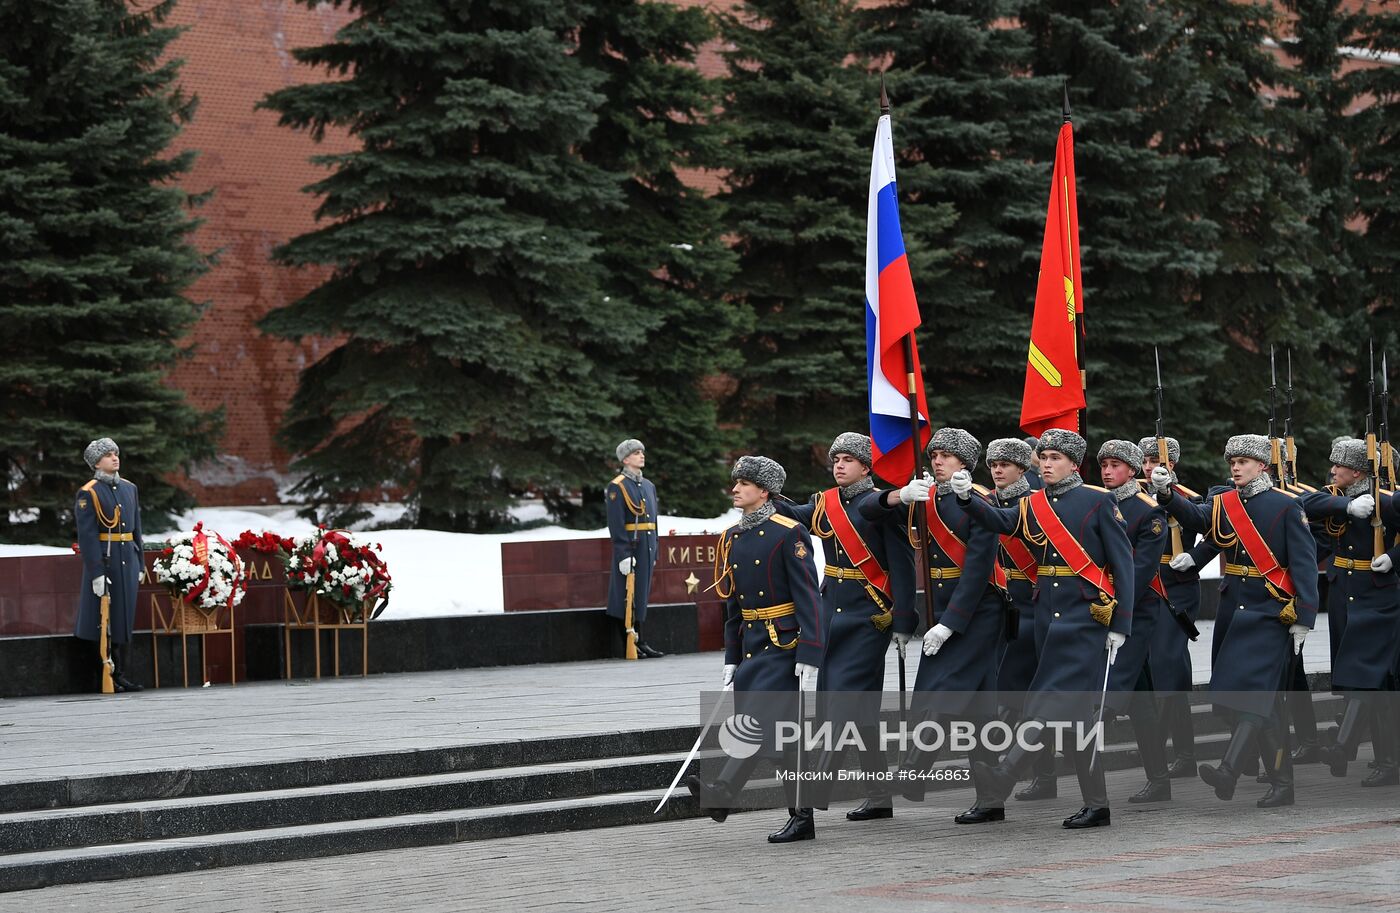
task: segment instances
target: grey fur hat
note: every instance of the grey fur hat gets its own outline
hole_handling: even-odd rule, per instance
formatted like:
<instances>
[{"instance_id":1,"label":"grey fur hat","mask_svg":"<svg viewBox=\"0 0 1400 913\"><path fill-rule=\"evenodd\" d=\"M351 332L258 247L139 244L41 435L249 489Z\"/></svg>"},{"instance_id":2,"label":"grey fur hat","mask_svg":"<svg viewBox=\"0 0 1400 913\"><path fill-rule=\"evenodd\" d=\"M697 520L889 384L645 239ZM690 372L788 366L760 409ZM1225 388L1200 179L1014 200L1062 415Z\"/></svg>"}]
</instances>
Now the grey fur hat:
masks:
<instances>
[{"instance_id":1,"label":"grey fur hat","mask_svg":"<svg viewBox=\"0 0 1400 913\"><path fill-rule=\"evenodd\" d=\"M969 472L977 468L982 450L980 442L968 432L961 428L945 427L937 430L931 438L925 452L931 456L934 451L942 450L957 456L965 465Z\"/></svg>"},{"instance_id":2,"label":"grey fur hat","mask_svg":"<svg viewBox=\"0 0 1400 913\"><path fill-rule=\"evenodd\" d=\"M1330 463L1363 472L1369 472L1372 467L1367 455L1367 449L1365 441L1348 437L1335 442L1329 456Z\"/></svg>"},{"instance_id":3,"label":"grey fur hat","mask_svg":"<svg viewBox=\"0 0 1400 913\"><path fill-rule=\"evenodd\" d=\"M1043 433L1037 444L1036 451L1038 455L1046 450L1052 450L1064 453L1075 465L1082 465L1087 448L1087 443L1083 437L1076 433L1065 429L1050 428Z\"/></svg>"},{"instance_id":4,"label":"grey fur hat","mask_svg":"<svg viewBox=\"0 0 1400 913\"><path fill-rule=\"evenodd\" d=\"M1268 464L1271 457L1270 439L1264 435L1254 434L1242 434L1230 437L1227 441L1223 456L1226 461L1236 457L1243 457L1253 459Z\"/></svg>"},{"instance_id":5,"label":"grey fur hat","mask_svg":"<svg viewBox=\"0 0 1400 913\"><path fill-rule=\"evenodd\" d=\"M785 469L776 461L764 456L746 455L739 458L735 464L731 473L731 480L746 480L766 490L773 495L780 494L786 479Z\"/></svg>"},{"instance_id":6,"label":"grey fur hat","mask_svg":"<svg viewBox=\"0 0 1400 913\"><path fill-rule=\"evenodd\" d=\"M91 441L85 449L83 456L90 469L95 469L98 461L108 453L119 452L119 447L112 438L106 437Z\"/></svg>"},{"instance_id":7,"label":"grey fur hat","mask_svg":"<svg viewBox=\"0 0 1400 913\"><path fill-rule=\"evenodd\" d=\"M1154 455L1158 454L1157 438L1155 436L1142 438L1137 445L1144 455ZM1179 441L1171 437L1165 437L1168 448L1168 460L1174 464L1179 461L1181 449Z\"/></svg>"},{"instance_id":8,"label":"grey fur hat","mask_svg":"<svg viewBox=\"0 0 1400 913\"><path fill-rule=\"evenodd\" d=\"M640 440L634 438L630 438L620 443L616 449L616 457L619 462L623 460L632 453L639 451L645 451L645 447Z\"/></svg>"},{"instance_id":9,"label":"grey fur hat","mask_svg":"<svg viewBox=\"0 0 1400 913\"><path fill-rule=\"evenodd\" d=\"M1032 449L1025 441L1015 438L1002 438L991 441L986 447L986 459L989 464L994 461L1004 461L1013 463L1024 470L1029 468L1033 459Z\"/></svg>"},{"instance_id":10,"label":"grey fur hat","mask_svg":"<svg viewBox=\"0 0 1400 913\"><path fill-rule=\"evenodd\" d=\"M829 449L828 458L834 461L837 454L844 453L851 455L858 460L868 468L872 466L872 442L869 436L855 432L843 432L835 438Z\"/></svg>"},{"instance_id":11,"label":"grey fur hat","mask_svg":"<svg viewBox=\"0 0 1400 913\"><path fill-rule=\"evenodd\" d=\"M1108 458L1117 459L1129 465L1135 473L1141 472L1144 458L1142 449L1137 445L1125 440L1111 439L1103 443L1098 451L1097 458L1100 462Z\"/></svg>"}]
</instances>

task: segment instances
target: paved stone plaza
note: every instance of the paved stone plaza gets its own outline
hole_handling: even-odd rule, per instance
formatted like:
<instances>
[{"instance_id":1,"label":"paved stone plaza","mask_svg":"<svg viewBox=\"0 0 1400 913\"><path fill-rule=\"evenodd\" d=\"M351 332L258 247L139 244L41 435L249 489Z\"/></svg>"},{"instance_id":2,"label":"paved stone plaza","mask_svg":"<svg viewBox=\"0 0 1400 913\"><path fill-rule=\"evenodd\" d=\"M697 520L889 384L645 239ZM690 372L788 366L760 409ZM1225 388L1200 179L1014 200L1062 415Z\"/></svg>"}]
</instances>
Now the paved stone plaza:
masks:
<instances>
[{"instance_id":1,"label":"paved stone plaza","mask_svg":"<svg viewBox=\"0 0 1400 913\"><path fill-rule=\"evenodd\" d=\"M1199 780L1175 781L1175 802L1133 807L1122 800L1142 783L1138 769L1109 774L1115 826L1088 832L1064 832L1058 821L1078 809L1073 777L1062 778L1059 801L1009 804L1007 822L971 828L954 825L950 817L971 802L970 789L935 793L924 806L899 805L895 820L852 824L836 809L818 815L818 841L774 848L763 839L784 817L780 810L739 813L722 826L705 819L546 834L254 865L0 894L0 911L182 911L258 913L361 909L374 911L752 909L819 911L976 910L1292 911L1400 908L1400 789L1361 790L1367 747L1349 779L1334 779L1318 764L1298 767L1298 806L1261 812L1252 804L1265 788L1243 778L1235 802L1220 803ZM333 755L695 724L697 690L714 686L721 659L708 654L626 664L616 661L155 692L106 698L39 698L0 702L0 785L34 779ZM1326 670L1325 631L1308 641L1307 671Z\"/></svg>"}]
</instances>

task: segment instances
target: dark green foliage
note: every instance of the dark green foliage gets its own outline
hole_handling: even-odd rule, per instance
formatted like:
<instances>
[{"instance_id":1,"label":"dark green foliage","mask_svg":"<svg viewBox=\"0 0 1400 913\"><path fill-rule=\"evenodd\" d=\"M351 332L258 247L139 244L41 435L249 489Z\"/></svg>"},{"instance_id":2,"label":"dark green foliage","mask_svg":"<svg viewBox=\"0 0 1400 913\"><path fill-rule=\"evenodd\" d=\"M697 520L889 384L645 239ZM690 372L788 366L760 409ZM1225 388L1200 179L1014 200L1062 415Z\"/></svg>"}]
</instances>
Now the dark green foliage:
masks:
<instances>
[{"instance_id":1,"label":"dark green foliage","mask_svg":"<svg viewBox=\"0 0 1400 913\"><path fill-rule=\"evenodd\" d=\"M1016 427L1050 178L1044 159L1052 154L1061 116L1059 79L1026 76L1031 50L1027 31L1003 27L1015 8L1009 0L956 0L935 4L910 0L865 10L867 50L876 59L889 61L886 79L892 99L906 242L925 323L919 338L933 423L963 426L984 442L1007 435L1021 436ZM941 208L943 214L910 220L916 212Z\"/></svg>"},{"instance_id":2,"label":"dark green foliage","mask_svg":"<svg viewBox=\"0 0 1400 913\"><path fill-rule=\"evenodd\" d=\"M581 151L586 161L624 177L625 215L610 219L599 241L609 297L629 304L611 311L614 321L644 335L644 341L621 354L618 367L627 380L618 398L623 413L613 424L615 439L636 436L648 445L648 475L656 480L666 513L709 517L725 509L727 435L719 428L715 396L702 386L711 376L738 366L735 333L745 327L745 311L723 299L722 293L734 270L734 256L721 240L718 202L686 184L677 170L712 165L723 152L715 130L704 122L717 102L716 86L693 67L697 49L714 35L713 23L703 10L637 0L596 0L580 31L578 56L586 66L603 74L598 122ZM586 505L597 503L596 522L601 523L601 484L585 489Z\"/></svg>"},{"instance_id":3,"label":"dark green foliage","mask_svg":"<svg viewBox=\"0 0 1400 913\"><path fill-rule=\"evenodd\" d=\"M342 502L387 482L405 489L423 527L465 530L490 528L502 522L511 499L533 488L557 509L571 491L599 488L601 460L619 440L628 360L646 340L647 326L621 319L630 302L606 298L601 233L624 213L618 177L578 154L596 122L604 76L571 53L583 7L555 0L487 0L449 4L434 0L344 0L359 16L327 45L296 51L297 60L335 79L279 90L261 104L279 112L281 123L320 138L328 128L348 130L359 148L318 159L333 173L308 189L321 196L322 228L289 241L276 254L285 265L329 265L332 276L304 298L269 314L264 328L288 338L345 336L346 342L304 372L281 434L308 475L300 490L317 502Z\"/></svg>"},{"instance_id":4,"label":"dark green foliage","mask_svg":"<svg viewBox=\"0 0 1400 913\"><path fill-rule=\"evenodd\" d=\"M0 459L8 478L0 539L63 544L73 541L71 507L76 488L91 475L80 455L90 439L109 435L122 447L125 473L140 486L146 527L190 501L164 477L213 452L218 416L196 411L162 377L187 351L182 340L200 310L183 292L206 267L207 259L188 242L196 223L188 209L198 201L175 184L191 165L193 152L170 154L169 148L196 105L177 85L180 62L164 56L178 30L162 25L172 6L167 2L137 13L118 0L56 0L45 3L0 3L0 325Z\"/></svg>"}]
</instances>

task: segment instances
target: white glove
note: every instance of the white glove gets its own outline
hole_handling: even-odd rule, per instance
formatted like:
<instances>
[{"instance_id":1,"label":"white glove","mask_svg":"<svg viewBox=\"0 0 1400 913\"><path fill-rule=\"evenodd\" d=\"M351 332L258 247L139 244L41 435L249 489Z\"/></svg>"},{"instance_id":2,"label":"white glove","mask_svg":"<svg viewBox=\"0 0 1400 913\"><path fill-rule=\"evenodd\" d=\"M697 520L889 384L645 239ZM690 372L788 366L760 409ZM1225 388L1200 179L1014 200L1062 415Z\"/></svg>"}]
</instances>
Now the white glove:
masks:
<instances>
[{"instance_id":1,"label":"white glove","mask_svg":"<svg viewBox=\"0 0 1400 913\"><path fill-rule=\"evenodd\" d=\"M972 478L970 473L966 470L959 470L953 474L950 480L951 489L959 499L965 499L969 497L972 490Z\"/></svg>"},{"instance_id":2,"label":"white glove","mask_svg":"<svg viewBox=\"0 0 1400 913\"><path fill-rule=\"evenodd\" d=\"M939 623L927 631L923 637L922 646L924 655L930 657L935 655L954 632L943 624Z\"/></svg>"},{"instance_id":3,"label":"white glove","mask_svg":"<svg viewBox=\"0 0 1400 913\"><path fill-rule=\"evenodd\" d=\"M1371 566L1372 571L1379 573L1389 573L1393 568L1393 562L1391 558L1388 554L1381 554L1373 559Z\"/></svg>"},{"instance_id":4,"label":"white glove","mask_svg":"<svg viewBox=\"0 0 1400 913\"><path fill-rule=\"evenodd\" d=\"M722 688L728 688L733 682L735 672L737 668L737 664L726 664L723 666L722 679Z\"/></svg>"},{"instance_id":5,"label":"white glove","mask_svg":"<svg viewBox=\"0 0 1400 913\"><path fill-rule=\"evenodd\" d=\"M1106 647L1108 651L1108 663L1110 666L1114 663L1118 649L1126 642L1127 636L1120 633L1110 631L1107 635Z\"/></svg>"},{"instance_id":6,"label":"white glove","mask_svg":"<svg viewBox=\"0 0 1400 913\"><path fill-rule=\"evenodd\" d=\"M1374 509L1375 504L1374 499L1370 494L1364 494L1352 499L1346 509L1348 514L1353 517L1360 519L1364 519L1370 517Z\"/></svg>"},{"instance_id":7,"label":"white glove","mask_svg":"<svg viewBox=\"0 0 1400 913\"><path fill-rule=\"evenodd\" d=\"M1151 477L1151 486L1154 492L1159 493L1163 492L1169 489L1171 485L1171 472L1164 466L1159 465L1152 470Z\"/></svg>"},{"instance_id":8,"label":"white glove","mask_svg":"<svg viewBox=\"0 0 1400 913\"><path fill-rule=\"evenodd\" d=\"M1310 630L1308 627L1300 624L1294 624L1289 627L1289 633L1292 638L1293 644L1293 651L1295 655L1301 652L1304 642Z\"/></svg>"},{"instance_id":9,"label":"white glove","mask_svg":"<svg viewBox=\"0 0 1400 913\"><path fill-rule=\"evenodd\" d=\"M1195 567L1195 560L1189 553L1183 552L1170 559L1169 568L1179 572L1185 572Z\"/></svg>"},{"instance_id":10,"label":"white glove","mask_svg":"<svg viewBox=\"0 0 1400 913\"><path fill-rule=\"evenodd\" d=\"M907 505L917 502L925 502L929 500L929 490L932 484L931 478L926 472L923 477L914 479L899 491L900 502Z\"/></svg>"},{"instance_id":11,"label":"white glove","mask_svg":"<svg viewBox=\"0 0 1400 913\"><path fill-rule=\"evenodd\" d=\"M795 663L795 674L799 680L801 690L811 692L816 690L818 677L818 668L812 665L801 663Z\"/></svg>"},{"instance_id":12,"label":"white glove","mask_svg":"<svg viewBox=\"0 0 1400 913\"><path fill-rule=\"evenodd\" d=\"M625 576L631 574L634 570L636 565L636 561L635 557L630 557L619 560L618 567L621 574Z\"/></svg>"},{"instance_id":13,"label":"white glove","mask_svg":"<svg viewBox=\"0 0 1400 913\"><path fill-rule=\"evenodd\" d=\"M93 593L97 596L101 597L106 594L107 589L105 576L98 576L92 579L91 585Z\"/></svg>"}]
</instances>

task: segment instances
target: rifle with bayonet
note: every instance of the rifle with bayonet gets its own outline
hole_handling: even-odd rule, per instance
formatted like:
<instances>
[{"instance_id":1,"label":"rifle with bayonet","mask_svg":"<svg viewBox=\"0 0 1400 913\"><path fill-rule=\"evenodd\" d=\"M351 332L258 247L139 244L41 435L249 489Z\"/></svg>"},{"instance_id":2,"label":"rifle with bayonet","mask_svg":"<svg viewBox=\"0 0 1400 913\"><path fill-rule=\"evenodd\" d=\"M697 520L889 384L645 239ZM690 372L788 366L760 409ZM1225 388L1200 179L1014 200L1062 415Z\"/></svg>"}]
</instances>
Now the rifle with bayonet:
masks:
<instances>
[{"instance_id":1,"label":"rifle with bayonet","mask_svg":"<svg viewBox=\"0 0 1400 913\"><path fill-rule=\"evenodd\" d=\"M1154 359L1156 370L1156 385L1154 392L1156 407L1156 417L1155 432L1159 464L1170 472L1173 471L1165 428L1163 397L1164 391L1160 369L1160 358L1158 350L1154 345ZM1165 585L1162 585L1161 595L1173 619L1192 642L1199 636L1199 631L1187 614L1178 610L1166 595ZM1172 559L1184 550L1180 526L1176 518L1168 516L1168 525L1170 532L1170 551ZM1157 581L1160 586L1161 581L1159 569Z\"/></svg>"},{"instance_id":2,"label":"rifle with bayonet","mask_svg":"<svg viewBox=\"0 0 1400 913\"><path fill-rule=\"evenodd\" d=\"M1371 467L1371 477L1370 492L1374 504L1371 516L1371 524L1373 535L1373 558L1378 558L1385 552L1384 529L1381 518L1380 461L1375 414L1376 388L1375 381L1374 348L1372 342L1369 348L1368 397L1368 408L1366 420L1366 436L1367 458Z\"/></svg>"},{"instance_id":3,"label":"rifle with bayonet","mask_svg":"<svg viewBox=\"0 0 1400 913\"><path fill-rule=\"evenodd\" d=\"M1390 440L1388 424L1388 414L1389 396L1387 354L1383 349L1381 373L1380 415L1378 448L1380 460L1382 464L1382 482L1384 488L1394 491L1397 485L1395 458Z\"/></svg>"},{"instance_id":4,"label":"rifle with bayonet","mask_svg":"<svg viewBox=\"0 0 1400 913\"><path fill-rule=\"evenodd\" d=\"M1280 488L1286 487L1287 481L1282 443L1277 433L1277 382L1275 356L1275 349L1271 344L1270 353L1271 378L1269 389L1269 415L1268 434L1270 441L1270 460L1273 473Z\"/></svg>"}]
</instances>

